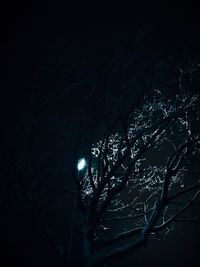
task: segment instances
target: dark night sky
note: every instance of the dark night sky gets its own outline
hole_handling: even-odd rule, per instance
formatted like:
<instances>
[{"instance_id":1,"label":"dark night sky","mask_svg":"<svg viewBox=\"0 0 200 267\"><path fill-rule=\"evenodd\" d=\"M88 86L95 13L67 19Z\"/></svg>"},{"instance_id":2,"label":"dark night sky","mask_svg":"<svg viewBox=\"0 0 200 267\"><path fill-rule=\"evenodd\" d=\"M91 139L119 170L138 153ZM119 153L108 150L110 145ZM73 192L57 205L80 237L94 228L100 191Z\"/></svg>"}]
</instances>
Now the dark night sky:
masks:
<instances>
[{"instance_id":1,"label":"dark night sky","mask_svg":"<svg viewBox=\"0 0 200 267\"><path fill-rule=\"evenodd\" d=\"M68 93L61 102L52 106L48 111L38 111L37 107L43 102L50 91L56 92L70 85L81 74L90 73L106 70L110 58L114 57L121 48L129 49L133 37L139 32L147 34L146 42L141 44L141 53L144 58L145 52L148 58L156 57L161 54L168 55L175 52L176 62L184 64L184 52L192 58L200 56L199 26L197 8L185 6L163 6L157 7L135 4L132 8L126 7L86 7L64 4L56 5L52 3L44 5L33 3L27 3L9 2L7 7L1 7L1 48L0 52L1 62L0 86L1 90L1 114L2 118L1 129L3 135L1 146L3 167L1 186L12 177L12 167L16 158L20 155L19 147L24 150L20 144L27 143L30 155L30 161L37 166L37 158L44 154L53 159L55 168L52 172L59 176L71 154L74 132L77 127L78 111L82 100L88 93L88 88L84 87ZM200 230L198 226L182 226L176 232L176 236L170 235L169 239L162 241L152 241L148 247L128 257L126 265L122 261L116 266L166 266L194 266L199 257L198 243ZM33 222L29 221L22 226L18 225L24 219L17 219L14 225L10 222L7 230L9 238L5 241L6 237L2 237L4 249L10 251L18 259L27 253L29 258L39 257L44 258L43 266L48 266L48 248L42 253L39 249L35 252L39 230L35 229L35 238L31 232ZM86 106L88 117L101 96L101 90L94 92L91 103ZM55 203L56 208L61 211L55 215L62 220L67 220L65 207L59 207L61 200L57 197ZM29 129L38 122L40 127L36 127L31 138L32 145L29 144L27 137ZM54 225L58 224L61 229L66 221L57 222L59 219L54 219L45 211ZM24 240L26 235L30 235L30 241L20 241L19 235ZM73 68L78 70L67 76ZM10 210L15 208L11 205L7 205ZM18 241L21 247L16 249ZM21 131L24 126L26 131ZM28 215L24 213L26 220ZM27 246L22 242L27 242Z\"/></svg>"}]
</instances>

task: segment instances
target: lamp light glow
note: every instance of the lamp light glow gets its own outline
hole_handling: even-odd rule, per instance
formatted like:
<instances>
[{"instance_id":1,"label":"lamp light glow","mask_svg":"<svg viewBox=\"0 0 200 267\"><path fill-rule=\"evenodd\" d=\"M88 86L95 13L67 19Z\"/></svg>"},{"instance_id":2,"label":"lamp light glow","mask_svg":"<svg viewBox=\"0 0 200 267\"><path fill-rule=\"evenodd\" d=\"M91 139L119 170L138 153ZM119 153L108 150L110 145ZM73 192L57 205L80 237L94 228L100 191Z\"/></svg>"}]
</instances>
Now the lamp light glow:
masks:
<instances>
[{"instance_id":1,"label":"lamp light glow","mask_svg":"<svg viewBox=\"0 0 200 267\"><path fill-rule=\"evenodd\" d=\"M84 169L86 165L86 162L84 158L83 158L79 160L77 166L77 167L79 171Z\"/></svg>"}]
</instances>

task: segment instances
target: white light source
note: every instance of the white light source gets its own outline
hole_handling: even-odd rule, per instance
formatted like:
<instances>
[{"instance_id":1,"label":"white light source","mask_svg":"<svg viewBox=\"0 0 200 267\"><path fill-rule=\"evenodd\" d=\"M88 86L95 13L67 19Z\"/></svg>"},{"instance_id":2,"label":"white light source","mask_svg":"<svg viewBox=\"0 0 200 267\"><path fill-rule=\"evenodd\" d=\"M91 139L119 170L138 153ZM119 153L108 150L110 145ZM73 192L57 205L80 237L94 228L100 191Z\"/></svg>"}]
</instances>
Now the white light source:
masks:
<instances>
[{"instance_id":1,"label":"white light source","mask_svg":"<svg viewBox=\"0 0 200 267\"><path fill-rule=\"evenodd\" d=\"M77 166L77 167L79 171L83 169L84 167L85 169L86 162L84 158L83 158L79 160Z\"/></svg>"}]
</instances>

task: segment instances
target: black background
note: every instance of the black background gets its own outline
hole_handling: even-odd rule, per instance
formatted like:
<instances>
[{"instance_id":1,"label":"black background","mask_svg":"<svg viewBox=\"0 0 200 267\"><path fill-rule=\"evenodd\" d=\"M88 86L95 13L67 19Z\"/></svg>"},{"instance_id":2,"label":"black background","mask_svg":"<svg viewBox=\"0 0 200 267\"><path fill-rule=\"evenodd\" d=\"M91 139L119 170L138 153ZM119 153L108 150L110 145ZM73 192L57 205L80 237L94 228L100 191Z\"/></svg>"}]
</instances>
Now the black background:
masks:
<instances>
[{"instance_id":1,"label":"black background","mask_svg":"<svg viewBox=\"0 0 200 267\"><path fill-rule=\"evenodd\" d=\"M0 53L1 63L0 85L1 89L0 101L1 105L1 164L1 187L6 186L12 179L13 175L12 170L21 150L26 149L26 130L24 138L21 128L22 120L27 130L33 123L32 114L36 114L34 118L39 121L31 139L32 147L28 146L34 177L34 167L37 163L37 158L44 154L54 162L46 163L55 167L49 171L58 177L63 171L66 162L72 152L72 144L74 140L74 132L77 128L78 112L82 100L88 93L88 88L80 88L70 92L62 101L52 107L48 112L40 114L37 108L50 90L60 90L65 87L77 77L75 73L69 78L65 78L65 73L69 72L74 66L83 71L83 76L86 71L102 70L110 59L123 47L128 47L133 37L137 32L148 33L147 43L142 45L146 53L154 53L156 58L157 53L166 54L175 53L177 64L183 64L187 54L198 62L200 53L198 8L184 4L171 6L167 5L156 6L134 3L131 7L121 6L89 6L77 4L55 3L48 3L44 4L27 2L28 3L9 2L1 9L1 49ZM11 203L2 211L1 244L4 257L0 259L6 261L0 266L10 266L11 262L25 266L61 266L65 260L60 260L54 251L48 238L42 233L37 223L38 214L34 215L33 210L28 209L15 220L11 215L15 208L13 192L18 190L14 187L8 195L7 203ZM199 224L180 225L166 240L150 242L149 246L139 251L118 263L117 266L195 266L199 258ZM52 229L57 227L66 228L66 241L68 237L67 231L70 226L68 211L70 214L69 200L55 199L57 212L53 214L47 212L46 218L52 221ZM102 91L97 91L92 97L92 102L97 104ZM59 241L63 233L55 230L54 234ZM55 71L50 70L56 66ZM91 107L87 107L89 112Z\"/></svg>"}]
</instances>

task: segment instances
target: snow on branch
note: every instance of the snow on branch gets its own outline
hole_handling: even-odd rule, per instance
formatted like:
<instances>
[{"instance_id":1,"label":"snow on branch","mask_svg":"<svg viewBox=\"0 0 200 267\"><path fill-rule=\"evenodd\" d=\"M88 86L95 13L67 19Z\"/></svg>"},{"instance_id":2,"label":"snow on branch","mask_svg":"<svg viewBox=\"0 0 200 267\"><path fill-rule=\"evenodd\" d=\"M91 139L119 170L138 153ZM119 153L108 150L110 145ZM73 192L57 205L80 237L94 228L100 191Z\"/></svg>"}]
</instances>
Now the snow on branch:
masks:
<instances>
[{"instance_id":1,"label":"snow on branch","mask_svg":"<svg viewBox=\"0 0 200 267\"><path fill-rule=\"evenodd\" d=\"M142 92L132 107L124 110L119 109L114 121L103 131L102 138L96 139L98 120L92 130L87 158L87 169L77 178L79 201L84 208L84 221L88 234L94 257L101 260L125 253L144 244L148 240L149 236L165 229L170 230L169 226L180 219L182 214L186 212L199 197L200 189L200 180L191 177L191 169L194 162L198 162L200 154L200 136L196 128L199 123L200 111L199 95L180 92L172 97L156 89L147 93Z\"/></svg>"}]
</instances>

